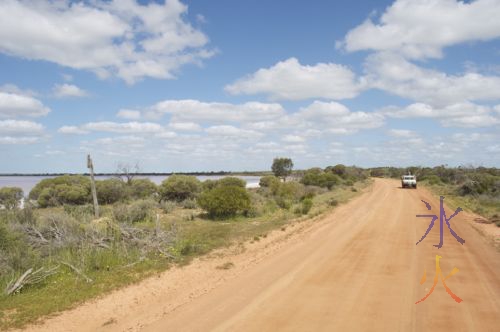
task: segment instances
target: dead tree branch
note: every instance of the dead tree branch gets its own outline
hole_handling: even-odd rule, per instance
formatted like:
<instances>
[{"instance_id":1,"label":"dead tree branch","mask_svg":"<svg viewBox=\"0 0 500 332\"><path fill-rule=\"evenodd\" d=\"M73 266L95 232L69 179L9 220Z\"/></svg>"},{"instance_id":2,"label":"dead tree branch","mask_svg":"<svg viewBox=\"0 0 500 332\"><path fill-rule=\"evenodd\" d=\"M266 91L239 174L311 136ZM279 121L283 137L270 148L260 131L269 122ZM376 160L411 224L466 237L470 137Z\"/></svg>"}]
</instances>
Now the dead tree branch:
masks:
<instances>
[{"instance_id":1,"label":"dead tree branch","mask_svg":"<svg viewBox=\"0 0 500 332\"><path fill-rule=\"evenodd\" d=\"M60 261L60 263L70 268L77 274L84 279L88 283L92 283L93 281L92 279L85 275L82 271L71 264L63 261Z\"/></svg>"},{"instance_id":2,"label":"dead tree branch","mask_svg":"<svg viewBox=\"0 0 500 332\"><path fill-rule=\"evenodd\" d=\"M56 273L59 266L50 269L46 269L42 267L33 272L33 268L28 269L23 275L14 282L14 279L8 284L5 290L5 294L8 295L18 292L26 285L31 285L39 283L48 277Z\"/></svg>"}]
</instances>

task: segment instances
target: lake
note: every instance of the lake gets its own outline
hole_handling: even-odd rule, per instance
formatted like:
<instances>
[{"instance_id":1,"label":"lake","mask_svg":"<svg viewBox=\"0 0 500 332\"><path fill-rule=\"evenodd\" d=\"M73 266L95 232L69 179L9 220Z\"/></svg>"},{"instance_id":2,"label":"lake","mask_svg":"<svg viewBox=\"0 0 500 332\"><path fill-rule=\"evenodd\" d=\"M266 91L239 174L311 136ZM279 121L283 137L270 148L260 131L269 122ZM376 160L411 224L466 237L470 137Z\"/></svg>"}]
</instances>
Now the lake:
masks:
<instances>
[{"instance_id":1,"label":"lake","mask_svg":"<svg viewBox=\"0 0 500 332\"><path fill-rule=\"evenodd\" d=\"M44 179L48 178L52 178L55 176L0 176L0 187L18 187L22 189L26 197L34 186L39 182ZM235 176L244 180L245 180L247 184L247 188L254 188L259 186L260 176ZM137 178L147 178L154 182L154 183L159 184L169 176L165 175L153 175L151 176L137 176ZM209 179L214 180L220 179L227 176L196 176L200 181L204 181ZM112 178L114 176L96 176L96 180L100 180Z\"/></svg>"}]
</instances>

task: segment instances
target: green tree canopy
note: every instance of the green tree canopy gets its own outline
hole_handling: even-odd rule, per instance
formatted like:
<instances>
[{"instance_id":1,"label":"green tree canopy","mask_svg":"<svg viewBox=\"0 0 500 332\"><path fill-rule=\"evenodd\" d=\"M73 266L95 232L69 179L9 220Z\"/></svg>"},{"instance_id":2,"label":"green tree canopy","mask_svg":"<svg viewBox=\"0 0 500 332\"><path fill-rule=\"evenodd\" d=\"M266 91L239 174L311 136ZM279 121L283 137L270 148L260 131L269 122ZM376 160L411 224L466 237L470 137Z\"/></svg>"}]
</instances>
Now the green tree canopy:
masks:
<instances>
[{"instance_id":1,"label":"green tree canopy","mask_svg":"<svg viewBox=\"0 0 500 332\"><path fill-rule=\"evenodd\" d=\"M293 161L289 158L275 158L273 161L272 167L272 171L276 177L280 177L284 180L292 173L293 165Z\"/></svg>"}]
</instances>

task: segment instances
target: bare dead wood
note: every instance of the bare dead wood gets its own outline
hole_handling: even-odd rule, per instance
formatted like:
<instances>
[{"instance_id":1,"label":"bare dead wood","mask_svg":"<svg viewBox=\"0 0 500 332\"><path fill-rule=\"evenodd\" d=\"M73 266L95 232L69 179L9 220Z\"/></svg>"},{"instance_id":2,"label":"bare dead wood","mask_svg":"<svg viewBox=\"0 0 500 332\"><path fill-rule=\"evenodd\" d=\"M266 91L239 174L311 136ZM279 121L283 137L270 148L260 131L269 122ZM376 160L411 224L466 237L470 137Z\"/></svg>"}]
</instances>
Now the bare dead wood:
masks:
<instances>
[{"instance_id":1,"label":"bare dead wood","mask_svg":"<svg viewBox=\"0 0 500 332\"><path fill-rule=\"evenodd\" d=\"M7 287L5 291L6 295L10 295L19 289L22 288L24 281L28 275L32 273L33 269L31 268L30 268L12 285L11 286L12 280Z\"/></svg>"},{"instance_id":2,"label":"bare dead wood","mask_svg":"<svg viewBox=\"0 0 500 332\"><path fill-rule=\"evenodd\" d=\"M136 261L126 265L120 267L119 269L125 269L133 266L145 260L145 257L140 257L140 259Z\"/></svg>"},{"instance_id":3,"label":"bare dead wood","mask_svg":"<svg viewBox=\"0 0 500 332\"><path fill-rule=\"evenodd\" d=\"M71 264L63 261L60 261L60 263L70 268L77 274L84 279L88 283L92 283L93 281L92 279L85 275L82 271Z\"/></svg>"},{"instance_id":4,"label":"bare dead wood","mask_svg":"<svg viewBox=\"0 0 500 332\"><path fill-rule=\"evenodd\" d=\"M10 295L21 290L24 286L29 285L36 284L42 281L48 277L56 273L59 266L50 269L46 269L42 267L33 272L33 268L28 269L23 275L14 282L14 279L8 284L5 290L5 295Z\"/></svg>"},{"instance_id":5,"label":"bare dead wood","mask_svg":"<svg viewBox=\"0 0 500 332\"><path fill-rule=\"evenodd\" d=\"M36 227L32 226L26 228L26 232L30 237L30 243L31 241L33 245L45 244L48 244L50 241L46 239L43 235Z\"/></svg>"}]
</instances>

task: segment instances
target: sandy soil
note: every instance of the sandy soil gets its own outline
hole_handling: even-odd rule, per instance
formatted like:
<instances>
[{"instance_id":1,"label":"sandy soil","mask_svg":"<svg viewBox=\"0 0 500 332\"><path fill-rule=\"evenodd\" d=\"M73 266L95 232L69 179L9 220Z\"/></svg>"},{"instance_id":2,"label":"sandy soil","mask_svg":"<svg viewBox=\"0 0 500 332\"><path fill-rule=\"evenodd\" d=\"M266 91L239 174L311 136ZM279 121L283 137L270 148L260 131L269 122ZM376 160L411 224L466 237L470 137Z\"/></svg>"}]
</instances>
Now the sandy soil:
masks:
<instances>
[{"instance_id":1,"label":"sandy soil","mask_svg":"<svg viewBox=\"0 0 500 332\"><path fill-rule=\"evenodd\" d=\"M215 253L186 267L174 269L49 319L42 325L30 327L33 331L353 331L498 331L500 324L500 253L489 240L474 228L474 214L461 213L450 221L453 230L467 242L461 246L444 224L444 246L439 249L432 245L439 243L439 219L426 239L415 245L427 229L431 218L416 218L417 214L439 214L439 199L424 189L400 189L398 180L376 179L374 185L363 194L324 218L301 223L284 231L278 230L261 241ZM440 266L445 277L457 266L459 272L446 279L446 285L464 301L458 304L446 291L440 279L431 295L423 302L416 304L433 287L436 255L441 255ZM235 266L227 270L216 268L231 261ZM426 282L419 285L424 270L428 273ZM432 204L432 211L427 211L422 199ZM454 212L446 209L448 217Z\"/></svg>"}]
</instances>

